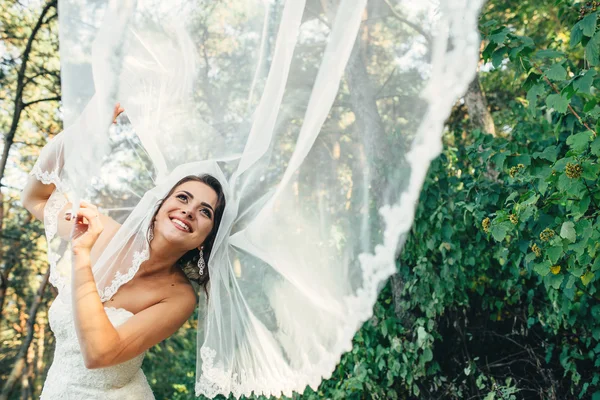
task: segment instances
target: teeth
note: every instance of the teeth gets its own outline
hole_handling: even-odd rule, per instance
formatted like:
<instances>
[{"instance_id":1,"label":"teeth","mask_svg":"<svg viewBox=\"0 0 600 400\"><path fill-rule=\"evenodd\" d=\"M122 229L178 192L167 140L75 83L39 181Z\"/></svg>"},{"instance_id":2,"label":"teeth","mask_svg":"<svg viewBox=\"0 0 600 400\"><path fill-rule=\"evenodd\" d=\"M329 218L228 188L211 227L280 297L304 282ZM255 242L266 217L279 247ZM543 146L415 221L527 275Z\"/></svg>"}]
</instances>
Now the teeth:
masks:
<instances>
[{"instance_id":1,"label":"teeth","mask_svg":"<svg viewBox=\"0 0 600 400\"><path fill-rule=\"evenodd\" d=\"M178 225L185 229L187 231L189 231L189 227L185 224L179 220L175 219L172 219L173 222Z\"/></svg>"}]
</instances>

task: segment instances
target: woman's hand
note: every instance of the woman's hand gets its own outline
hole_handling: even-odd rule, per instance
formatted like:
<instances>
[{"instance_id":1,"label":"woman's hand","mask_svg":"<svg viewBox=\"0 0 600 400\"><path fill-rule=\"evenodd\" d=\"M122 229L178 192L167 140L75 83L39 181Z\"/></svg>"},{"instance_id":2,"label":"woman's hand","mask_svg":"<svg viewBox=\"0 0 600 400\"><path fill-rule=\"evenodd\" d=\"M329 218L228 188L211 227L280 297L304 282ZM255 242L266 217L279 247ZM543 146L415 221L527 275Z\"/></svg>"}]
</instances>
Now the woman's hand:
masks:
<instances>
[{"instance_id":1,"label":"woman's hand","mask_svg":"<svg viewBox=\"0 0 600 400\"><path fill-rule=\"evenodd\" d=\"M90 254L91 250L104 228L97 207L89 203L82 201L78 212L76 223L75 222L71 236L72 251L74 255L79 255ZM67 213L64 219L71 220L71 214Z\"/></svg>"},{"instance_id":2,"label":"woman's hand","mask_svg":"<svg viewBox=\"0 0 600 400\"><path fill-rule=\"evenodd\" d=\"M119 115L124 112L124 108L121 107L119 102L115 106L113 113L113 123L117 124L116 123L116 120Z\"/></svg>"}]
</instances>

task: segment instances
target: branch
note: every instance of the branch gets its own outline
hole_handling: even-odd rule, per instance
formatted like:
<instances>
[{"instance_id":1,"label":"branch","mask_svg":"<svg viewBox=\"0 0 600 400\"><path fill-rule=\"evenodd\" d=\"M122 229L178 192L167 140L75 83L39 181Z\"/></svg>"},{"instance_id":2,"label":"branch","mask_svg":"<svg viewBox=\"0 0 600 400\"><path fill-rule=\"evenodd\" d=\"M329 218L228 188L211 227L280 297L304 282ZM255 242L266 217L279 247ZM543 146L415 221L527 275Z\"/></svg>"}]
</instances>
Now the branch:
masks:
<instances>
[{"instance_id":1,"label":"branch","mask_svg":"<svg viewBox=\"0 0 600 400\"><path fill-rule=\"evenodd\" d=\"M560 95L560 91L556 86L556 85L549 80L544 74L542 70L536 65L534 63L534 68L540 73L548 85L553 89L555 93ZM584 122L580 115L574 110L570 104L569 103L568 108L574 116L578 119L580 123L593 133L594 137L596 135L595 131L591 128L589 126L586 122Z\"/></svg>"},{"instance_id":2,"label":"branch","mask_svg":"<svg viewBox=\"0 0 600 400\"><path fill-rule=\"evenodd\" d=\"M417 25L411 22L406 19L400 14L398 13L392 5L389 0L383 0L395 18L409 26L414 30L423 36L427 41L427 42L431 42L431 37L423 30Z\"/></svg>"},{"instance_id":3,"label":"branch","mask_svg":"<svg viewBox=\"0 0 600 400\"><path fill-rule=\"evenodd\" d=\"M591 201L597 211L599 209L594 197L594 195L591 190L587 183L585 178L582 180L587 190L590 197Z\"/></svg>"},{"instance_id":4,"label":"branch","mask_svg":"<svg viewBox=\"0 0 600 400\"><path fill-rule=\"evenodd\" d=\"M397 67L395 67L386 79L382 86L380 88L375 95L375 98L379 99L378 95L379 96L383 90L387 85L393 76L397 69Z\"/></svg>"},{"instance_id":5,"label":"branch","mask_svg":"<svg viewBox=\"0 0 600 400\"><path fill-rule=\"evenodd\" d=\"M8 157L8 154L17 129L23 107L22 97L23 93L25 76L30 54L32 49L35 38L44 23L46 15L53 7L56 7L57 0L50 0L44 7L38 19L38 20L29 37L24 51L22 57L21 65L17 77L17 88L14 101L14 112L9 132L5 136L5 141L2 155L0 159L0 181L4 175ZM51 16L48 20L52 18Z\"/></svg>"},{"instance_id":6,"label":"branch","mask_svg":"<svg viewBox=\"0 0 600 400\"><path fill-rule=\"evenodd\" d=\"M51 101L60 101L62 97L58 96L54 96L56 97L44 98L35 100L28 102L22 104L22 107L25 108L31 105L42 102Z\"/></svg>"}]
</instances>

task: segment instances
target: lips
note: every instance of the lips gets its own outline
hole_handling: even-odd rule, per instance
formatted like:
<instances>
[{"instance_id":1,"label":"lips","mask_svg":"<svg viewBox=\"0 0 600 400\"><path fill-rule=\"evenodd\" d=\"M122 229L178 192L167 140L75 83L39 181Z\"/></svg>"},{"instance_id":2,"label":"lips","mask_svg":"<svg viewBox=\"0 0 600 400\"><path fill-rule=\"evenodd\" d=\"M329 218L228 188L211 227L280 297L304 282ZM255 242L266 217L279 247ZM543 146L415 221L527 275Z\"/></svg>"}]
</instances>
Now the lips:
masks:
<instances>
[{"instance_id":1,"label":"lips","mask_svg":"<svg viewBox=\"0 0 600 400\"><path fill-rule=\"evenodd\" d=\"M192 232L192 228L189 222L183 220L175 217L174 217L170 219L172 220L171 221L176 228L182 231L187 232Z\"/></svg>"}]
</instances>

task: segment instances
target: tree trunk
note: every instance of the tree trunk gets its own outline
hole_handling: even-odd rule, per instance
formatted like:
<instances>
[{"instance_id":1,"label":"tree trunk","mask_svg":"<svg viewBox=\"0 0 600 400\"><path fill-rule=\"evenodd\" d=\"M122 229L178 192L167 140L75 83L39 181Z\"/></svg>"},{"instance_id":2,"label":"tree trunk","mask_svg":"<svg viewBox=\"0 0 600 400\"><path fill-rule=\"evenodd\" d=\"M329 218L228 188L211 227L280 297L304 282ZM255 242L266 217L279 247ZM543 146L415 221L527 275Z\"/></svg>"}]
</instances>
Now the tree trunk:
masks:
<instances>
[{"instance_id":1,"label":"tree trunk","mask_svg":"<svg viewBox=\"0 0 600 400\"><path fill-rule=\"evenodd\" d=\"M373 207L380 208L386 200L382 192L386 185L387 176L383 160L390 160L390 148L382 119L377 106L376 92L369 77L364 58L368 51L362 37L368 37L368 26L363 25L359 31L351 54L347 64L345 77L348 85L351 107L355 117L357 129L357 135L360 145L356 155L361 159L365 160L361 172L367 181L368 185L378 191L379 195L372 199ZM392 278L392 293L396 314L405 326L410 327L413 319L402 308L400 303L404 286L403 281L395 274ZM335 0L321 0L321 6L328 18L332 23L339 1ZM362 237L361 241L367 247L372 245L370 237ZM410 25L413 29L422 32L418 27ZM390 3L386 2L388 6L393 13ZM369 137L362 132L369 132ZM356 186L358 182L352 182Z\"/></svg>"},{"instance_id":2,"label":"tree trunk","mask_svg":"<svg viewBox=\"0 0 600 400\"><path fill-rule=\"evenodd\" d=\"M33 364L35 368L33 372L33 381L35 386L32 387L34 397L38 398L41 393L41 388L38 382L40 382L34 378L41 376L44 371L44 358L46 339L46 331L47 319L44 318L39 324L39 327L35 360Z\"/></svg>"},{"instance_id":3,"label":"tree trunk","mask_svg":"<svg viewBox=\"0 0 600 400\"><path fill-rule=\"evenodd\" d=\"M8 287L8 274L6 270L0 270L0 323L2 320L3 315L2 315L5 296L6 296L6 291Z\"/></svg>"},{"instance_id":4,"label":"tree trunk","mask_svg":"<svg viewBox=\"0 0 600 400\"><path fill-rule=\"evenodd\" d=\"M376 93L369 78L365 63L362 58L363 50L363 42L359 33L346 69L346 75L352 107L356 120L359 135L362 140L362 146L367 158L370 162L365 166L371 171L367 176L370 186L378 190L379 194L374 200L375 206L378 210L386 200L383 195L383 190L386 186L387 176L383 160L390 160L390 149L383 122L377 107ZM397 274L391 277L392 295L396 315L406 328L411 327L413 319L409 313L401 307L401 301L404 283ZM367 237L362 239L370 244L371 239ZM362 134L362 132L370 132L369 136Z\"/></svg>"},{"instance_id":5,"label":"tree trunk","mask_svg":"<svg viewBox=\"0 0 600 400\"><path fill-rule=\"evenodd\" d=\"M487 101L485 95L482 90L479 80L479 74L478 72L473 81L469 84L468 89L464 97L465 102L468 112L469 118L473 127L491 135L496 136L496 134L494 122L488 107Z\"/></svg>"},{"instance_id":6,"label":"tree trunk","mask_svg":"<svg viewBox=\"0 0 600 400\"><path fill-rule=\"evenodd\" d=\"M44 23L46 16L50 10L56 6L57 0L50 0L45 6L42 11L35 26L32 31L29 37L21 59L21 63L19 71L17 75L17 85L14 103L14 111L9 131L5 134L3 151L0 160L0 182L4 175L10 149L12 145L20 119L21 114L24 108L23 97L23 92L25 85L27 67L34 40L38 32Z\"/></svg>"},{"instance_id":7,"label":"tree trunk","mask_svg":"<svg viewBox=\"0 0 600 400\"><path fill-rule=\"evenodd\" d=\"M14 101L14 109L9 130L4 135L4 144L0 160L0 238L3 231L4 213L4 196L1 191L2 185L2 180L4 176L10 150L12 146L19 123L22 112L26 106L23 101L23 93L26 83L26 74L30 56L35 38L42 26L48 21L46 17L51 9L56 8L57 4L57 0L49 0L42 10L38 19L27 40L25 48L21 57L19 70L17 74L17 86ZM4 300L8 284L9 269L5 266L0 273L0 318L1 320ZM2 251L2 243L0 239L0 259L7 259Z\"/></svg>"},{"instance_id":8,"label":"tree trunk","mask_svg":"<svg viewBox=\"0 0 600 400\"><path fill-rule=\"evenodd\" d=\"M16 384L23 375L27 366L27 357L30 345L34 336L34 326L38 310L43 300L44 294L49 280L50 268L49 268L44 276L39 288L29 310L29 316L27 324L27 336L22 344L16 359L14 363L13 368L0 394L0 400L8 400L8 399Z\"/></svg>"}]
</instances>

